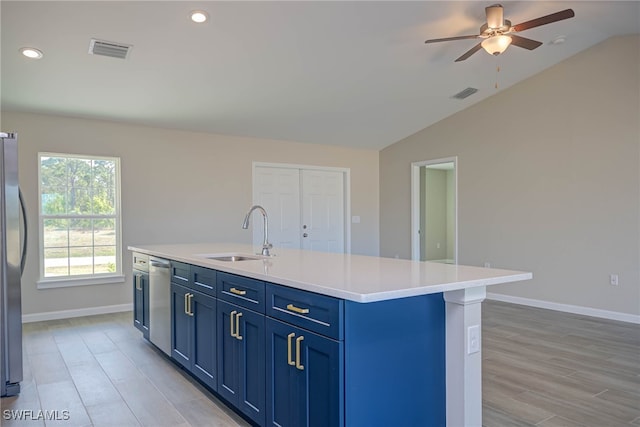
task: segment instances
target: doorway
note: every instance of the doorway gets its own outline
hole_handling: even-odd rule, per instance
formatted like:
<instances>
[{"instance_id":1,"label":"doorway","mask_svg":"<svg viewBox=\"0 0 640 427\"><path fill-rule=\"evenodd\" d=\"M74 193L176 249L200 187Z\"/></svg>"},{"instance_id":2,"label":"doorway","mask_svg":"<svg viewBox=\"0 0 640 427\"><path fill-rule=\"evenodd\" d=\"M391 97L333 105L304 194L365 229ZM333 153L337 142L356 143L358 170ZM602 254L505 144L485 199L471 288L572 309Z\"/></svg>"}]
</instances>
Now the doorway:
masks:
<instances>
[{"instance_id":1,"label":"doorway","mask_svg":"<svg viewBox=\"0 0 640 427\"><path fill-rule=\"evenodd\" d=\"M327 252L350 252L350 245L349 200L349 170L340 168L325 168L299 165L254 163L253 168L253 203L264 207L269 217L269 239L274 247L304 249ZM253 244L260 244L262 237L261 224L255 223L253 229Z\"/></svg>"},{"instance_id":2,"label":"doorway","mask_svg":"<svg viewBox=\"0 0 640 427\"><path fill-rule=\"evenodd\" d=\"M411 180L411 232L412 260L429 261L456 264L458 259L457 224L457 157L445 158L412 163Z\"/></svg>"}]
</instances>

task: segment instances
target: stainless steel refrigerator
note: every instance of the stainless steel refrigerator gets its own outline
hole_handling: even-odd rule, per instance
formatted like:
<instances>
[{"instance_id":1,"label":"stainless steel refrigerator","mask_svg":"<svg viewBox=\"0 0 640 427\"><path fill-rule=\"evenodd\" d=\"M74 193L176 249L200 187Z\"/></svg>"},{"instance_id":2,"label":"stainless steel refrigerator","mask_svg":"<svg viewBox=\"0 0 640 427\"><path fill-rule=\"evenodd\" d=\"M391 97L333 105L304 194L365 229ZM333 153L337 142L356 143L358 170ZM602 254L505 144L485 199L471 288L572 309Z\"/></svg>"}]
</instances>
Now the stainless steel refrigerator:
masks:
<instances>
[{"instance_id":1,"label":"stainless steel refrigerator","mask_svg":"<svg viewBox=\"0 0 640 427\"><path fill-rule=\"evenodd\" d=\"M17 135L13 133L0 133L0 278L1 282L0 293L0 328L1 396L18 395L23 374L22 357L21 280L26 251L26 215L23 202L18 183L18 156Z\"/></svg>"}]
</instances>

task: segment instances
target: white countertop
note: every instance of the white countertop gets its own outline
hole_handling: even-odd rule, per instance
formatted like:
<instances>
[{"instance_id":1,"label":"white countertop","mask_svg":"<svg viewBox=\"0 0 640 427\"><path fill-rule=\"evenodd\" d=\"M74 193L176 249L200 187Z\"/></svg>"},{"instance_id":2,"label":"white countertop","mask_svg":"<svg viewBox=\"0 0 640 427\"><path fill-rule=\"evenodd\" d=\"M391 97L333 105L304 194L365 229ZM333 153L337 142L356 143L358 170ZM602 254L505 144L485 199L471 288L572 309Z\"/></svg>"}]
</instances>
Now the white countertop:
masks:
<instances>
[{"instance_id":1,"label":"white countertop","mask_svg":"<svg viewBox=\"0 0 640 427\"><path fill-rule=\"evenodd\" d=\"M275 248L271 251L274 256L267 259L231 262L206 259L205 255L243 254L252 255L259 252L259 248L249 245L229 243L209 244L184 244L129 246L129 250L266 281L361 303L372 302L525 280L532 279L532 273L527 272L478 267L345 254L328 253L289 249Z\"/></svg>"}]
</instances>

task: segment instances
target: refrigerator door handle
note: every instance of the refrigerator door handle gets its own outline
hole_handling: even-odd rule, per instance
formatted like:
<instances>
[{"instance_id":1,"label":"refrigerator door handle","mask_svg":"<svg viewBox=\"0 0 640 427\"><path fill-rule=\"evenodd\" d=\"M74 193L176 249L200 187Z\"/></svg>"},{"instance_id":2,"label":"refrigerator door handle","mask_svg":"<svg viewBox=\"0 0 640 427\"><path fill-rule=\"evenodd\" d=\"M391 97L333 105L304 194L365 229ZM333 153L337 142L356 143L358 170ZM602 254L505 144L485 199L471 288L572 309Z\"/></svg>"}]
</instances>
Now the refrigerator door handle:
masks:
<instances>
[{"instance_id":1,"label":"refrigerator door handle","mask_svg":"<svg viewBox=\"0 0 640 427\"><path fill-rule=\"evenodd\" d=\"M28 228L27 217L26 209L22 193L22 192L19 188L19 200L22 218L24 227L23 230L23 238L21 254L20 262L20 266L21 276L24 271L26 261L27 249Z\"/></svg>"}]
</instances>

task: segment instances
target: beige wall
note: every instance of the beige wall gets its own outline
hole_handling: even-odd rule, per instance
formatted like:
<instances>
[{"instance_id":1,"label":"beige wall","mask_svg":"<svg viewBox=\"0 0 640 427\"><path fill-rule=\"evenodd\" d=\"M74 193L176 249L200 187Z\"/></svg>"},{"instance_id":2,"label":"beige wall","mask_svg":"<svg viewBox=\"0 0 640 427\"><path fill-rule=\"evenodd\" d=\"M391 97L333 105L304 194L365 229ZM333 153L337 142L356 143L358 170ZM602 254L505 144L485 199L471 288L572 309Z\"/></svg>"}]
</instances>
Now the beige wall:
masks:
<instances>
[{"instance_id":1,"label":"beige wall","mask_svg":"<svg viewBox=\"0 0 640 427\"><path fill-rule=\"evenodd\" d=\"M222 241L251 243L252 232L241 229L242 218L251 204L252 161L273 162L351 168L351 214L361 216L361 223L351 225L352 253L377 255L379 246L379 206L378 175L379 153L373 150L358 150L330 146L236 137L135 126L119 123L3 111L1 124L4 131L14 131L19 133L20 182L26 198L30 221L29 252L23 282L23 313L28 314L131 303L130 271L131 267L130 252L123 250L123 265L128 281L124 284L88 286L46 290L35 290L38 277L37 152L53 152L121 157L123 247L134 244Z\"/></svg>"},{"instance_id":2,"label":"beige wall","mask_svg":"<svg viewBox=\"0 0 640 427\"><path fill-rule=\"evenodd\" d=\"M637 35L610 39L486 100L384 149L380 155L381 255L410 258L410 163L458 155L459 259L460 264L482 265L486 261L497 267L526 270L535 273L532 281L490 287L490 291L520 297L638 315L640 311L640 39ZM615 287L609 284L610 273L619 274L620 285Z\"/></svg>"},{"instance_id":3,"label":"beige wall","mask_svg":"<svg viewBox=\"0 0 640 427\"><path fill-rule=\"evenodd\" d=\"M423 168L425 171L423 184L425 203L425 209L421 210L422 216L421 220L425 225L420 229L424 231L421 236L425 252L421 252L421 260L442 260L447 258L447 181L447 170Z\"/></svg>"}]
</instances>

